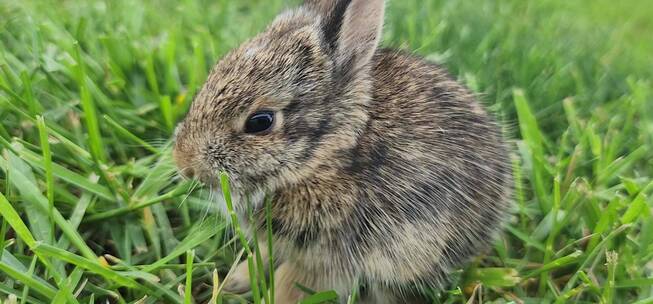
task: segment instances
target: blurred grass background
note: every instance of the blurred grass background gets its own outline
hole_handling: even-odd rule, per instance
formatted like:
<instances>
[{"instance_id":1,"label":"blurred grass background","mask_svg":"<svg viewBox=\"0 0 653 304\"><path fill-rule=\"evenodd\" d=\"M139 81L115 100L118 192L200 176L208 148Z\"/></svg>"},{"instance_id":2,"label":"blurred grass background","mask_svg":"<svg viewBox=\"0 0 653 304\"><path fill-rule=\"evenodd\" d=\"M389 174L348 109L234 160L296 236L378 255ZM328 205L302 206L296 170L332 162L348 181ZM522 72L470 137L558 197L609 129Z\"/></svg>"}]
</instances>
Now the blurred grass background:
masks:
<instances>
[{"instance_id":1,"label":"blurred grass background","mask_svg":"<svg viewBox=\"0 0 653 304\"><path fill-rule=\"evenodd\" d=\"M253 299L221 292L219 282L237 259L238 245L209 201L206 190L175 178L168 147L174 124L182 117L213 64L230 49L263 28L280 10L298 2L277 0L215 1L40 1L0 1L0 215L0 298L10 303L92 303L97 302L138 303L245 302ZM411 50L449 68L452 74L473 89L506 126L506 133L515 141L515 214L493 249L452 275L453 283L448 290L432 291L433 303L653 303L653 221L651 217L653 182L653 6L649 0L537 1L389 0L383 45Z\"/></svg>"}]
</instances>

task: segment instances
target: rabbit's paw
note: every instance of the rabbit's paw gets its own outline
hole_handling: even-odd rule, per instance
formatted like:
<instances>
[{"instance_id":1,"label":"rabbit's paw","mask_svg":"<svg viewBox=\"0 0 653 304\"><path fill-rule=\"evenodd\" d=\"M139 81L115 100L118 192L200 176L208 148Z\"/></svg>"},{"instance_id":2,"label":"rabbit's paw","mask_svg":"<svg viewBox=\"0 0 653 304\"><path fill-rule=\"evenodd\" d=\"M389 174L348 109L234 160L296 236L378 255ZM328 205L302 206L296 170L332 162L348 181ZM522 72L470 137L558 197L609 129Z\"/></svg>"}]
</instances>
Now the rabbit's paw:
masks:
<instances>
[{"instance_id":1,"label":"rabbit's paw","mask_svg":"<svg viewBox=\"0 0 653 304\"><path fill-rule=\"evenodd\" d=\"M247 292L251 289L248 267L247 263L248 262L244 261L238 264L233 274L227 278L224 284L224 290L231 293L242 294Z\"/></svg>"}]
</instances>

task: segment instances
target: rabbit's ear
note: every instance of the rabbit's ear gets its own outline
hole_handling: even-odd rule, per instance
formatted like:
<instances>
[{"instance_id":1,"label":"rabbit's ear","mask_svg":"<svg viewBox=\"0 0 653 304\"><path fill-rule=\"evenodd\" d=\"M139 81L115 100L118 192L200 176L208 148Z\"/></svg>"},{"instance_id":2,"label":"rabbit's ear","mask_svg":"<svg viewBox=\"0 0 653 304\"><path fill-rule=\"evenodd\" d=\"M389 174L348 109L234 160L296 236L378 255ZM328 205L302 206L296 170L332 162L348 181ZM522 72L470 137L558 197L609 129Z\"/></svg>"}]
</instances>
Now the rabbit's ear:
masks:
<instances>
[{"instance_id":1,"label":"rabbit's ear","mask_svg":"<svg viewBox=\"0 0 653 304\"><path fill-rule=\"evenodd\" d=\"M320 17L320 26L325 45L332 53L339 69L345 71L357 70L365 66L369 63L377 48L381 38L385 5L384 0L306 0L304 6L317 12Z\"/></svg>"}]
</instances>

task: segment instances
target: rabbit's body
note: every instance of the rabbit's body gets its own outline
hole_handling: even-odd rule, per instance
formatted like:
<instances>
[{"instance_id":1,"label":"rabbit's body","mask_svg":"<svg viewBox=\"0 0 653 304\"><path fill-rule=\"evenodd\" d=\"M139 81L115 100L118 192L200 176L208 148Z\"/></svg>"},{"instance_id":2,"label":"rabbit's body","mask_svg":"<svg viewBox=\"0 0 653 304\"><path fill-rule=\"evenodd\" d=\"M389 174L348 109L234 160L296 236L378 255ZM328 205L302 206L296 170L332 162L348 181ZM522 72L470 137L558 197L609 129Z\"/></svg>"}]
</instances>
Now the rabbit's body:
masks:
<instances>
[{"instance_id":1,"label":"rabbit's body","mask_svg":"<svg viewBox=\"0 0 653 304\"><path fill-rule=\"evenodd\" d=\"M511 178L508 154L499 128L463 86L452 80L437 66L417 57L392 50L376 50L383 14L383 0L309 1L300 9L281 15L265 33L251 40L229 55L216 67L179 130L174 154L182 171L188 169L205 182L214 182L217 171L226 170L232 178L233 191L241 197L264 192L271 193L275 256L280 264L275 273L277 303L294 303L304 295L292 286L297 283L316 290L335 289L345 298L357 281L367 286L363 300L372 303L404 303L402 292L411 286L438 286L446 280L447 273L489 245L507 212ZM246 288L246 265L242 267L229 287L235 290ZM263 212L257 212L258 220L250 225L253 231L264 233ZM244 203L235 207L244 214Z\"/></svg>"},{"instance_id":2,"label":"rabbit's body","mask_svg":"<svg viewBox=\"0 0 653 304\"><path fill-rule=\"evenodd\" d=\"M334 153L331 159L318 167L315 175L302 182L276 191L272 207L275 246L282 260L290 261L307 274L320 274L326 282L337 282L331 286L318 286L326 289L341 287L345 295L356 279L371 284L406 287L416 283L437 286L444 281L446 273L483 249L496 231L508 205L510 174L506 150L501 141L500 132L463 87L451 80L437 67L418 58L390 50L381 50L374 56L373 85L368 111L369 117L356 145Z\"/></svg>"}]
</instances>

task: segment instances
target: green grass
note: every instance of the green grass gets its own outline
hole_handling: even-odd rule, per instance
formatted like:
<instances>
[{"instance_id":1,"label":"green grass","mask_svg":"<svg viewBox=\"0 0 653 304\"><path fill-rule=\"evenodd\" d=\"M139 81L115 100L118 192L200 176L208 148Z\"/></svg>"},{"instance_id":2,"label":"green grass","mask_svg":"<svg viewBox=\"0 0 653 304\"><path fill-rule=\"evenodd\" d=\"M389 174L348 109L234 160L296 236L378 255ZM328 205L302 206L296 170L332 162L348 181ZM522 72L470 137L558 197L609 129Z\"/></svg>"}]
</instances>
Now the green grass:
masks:
<instances>
[{"instance_id":1,"label":"green grass","mask_svg":"<svg viewBox=\"0 0 653 304\"><path fill-rule=\"evenodd\" d=\"M168 142L174 126L183 115L214 62L228 50L264 27L279 10L292 3L280 0L226 1L0 1L0 250L0 299L22 303L164 303L236 303L266 299L273 282L253 279L258 291L254 297L245 298L223 292L219 285L240 255L242 245L206 198L207 190L175 178ZM383 44L412 50L448 67L453 75L472 88L506 126L506 132L514 141L515 211L501 237L491 249L451 276L454 282L447 290L432 291L433 303L465 303L469 300L500 303L653 303L653 58L653 9L648 0L540 1L390 0ZM264 276L259 249L246 246L244 256L259 279ZM313 303L333 297L328 291L312 295Z\"/></svg>"}]
</instances>

